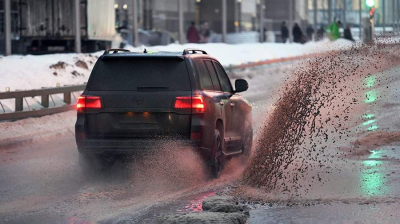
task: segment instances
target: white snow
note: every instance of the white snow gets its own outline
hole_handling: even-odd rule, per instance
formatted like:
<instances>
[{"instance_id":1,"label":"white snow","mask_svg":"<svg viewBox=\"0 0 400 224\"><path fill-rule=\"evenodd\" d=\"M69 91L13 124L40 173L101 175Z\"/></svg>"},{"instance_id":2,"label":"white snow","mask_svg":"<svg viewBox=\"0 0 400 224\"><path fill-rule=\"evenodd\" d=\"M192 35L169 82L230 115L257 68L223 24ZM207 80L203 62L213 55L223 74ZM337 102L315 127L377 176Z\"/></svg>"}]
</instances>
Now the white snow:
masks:
<instances>
[{"instance_id":1,"label":"white snow","mask_svg":"<svg viewBox=\"0 0 400 224\"><path fill-rule=\"evenodd\" d=\"M38 89L44 87L54 87L58 84L65 85L81 84L87 81L97 56L101 55L102 51L94 54L60 54L37 56L31 56L33 55L0 57L0 91L5 91L8 86L11 91L32 89ZM183 45L175 44L164 46L146 47L150 51L182 51L187 48L192 48L203 49L216 58L225 66L234 65L251 62L304 55L312 53L344 49L352 46L352 42L344 40L339 40L331 43L328 39L320 42L313 42L302 45L298 44L264 43L260 43L229 45L220 43L200 44L187 44ZM65 69L51 69L50 66L55 64L60 61L68 64ZM89 70L78 67L74 64L79 60L82 60L88 64ZM134 51L143 51L145 46L134 48L128 46L127 49ZM78 72L82 76L77 76L70 74L74 71ZM57 75L52 74L56 71Z\"/></svg>"}]
</instances>

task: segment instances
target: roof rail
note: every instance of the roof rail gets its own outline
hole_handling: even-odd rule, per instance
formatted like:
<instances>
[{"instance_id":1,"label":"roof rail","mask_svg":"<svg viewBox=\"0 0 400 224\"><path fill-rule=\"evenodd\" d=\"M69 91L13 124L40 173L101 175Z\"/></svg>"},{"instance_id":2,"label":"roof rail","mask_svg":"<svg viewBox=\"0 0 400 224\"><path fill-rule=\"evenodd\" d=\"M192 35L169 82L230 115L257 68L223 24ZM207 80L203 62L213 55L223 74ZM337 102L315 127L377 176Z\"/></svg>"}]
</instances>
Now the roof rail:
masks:
<instances>
[{"instance_id":1,"label":"roof rail","mask_svg":"<svg viewBox=\"0 0 400 224\"><path fill-rule=\"evenodd\" d=\"M191 54L195 54L196 52L200 52L204 54L207 54L207 52L203 50L195 49L186 49L183 51L183 55Z\"/></svg>"},{"instance_id":2,"label":"roof rail","mask_svg":"<svg viewBox=\"0 0 400 224\"><path fill-rule=\"evenodd\" d=\"M126 49L117 48L115 49L109 49L105 51L103 55L106 55L110 53L110 52L114 53L123 52L130 52L130 51Z\"/></svg>"}]
</instances>

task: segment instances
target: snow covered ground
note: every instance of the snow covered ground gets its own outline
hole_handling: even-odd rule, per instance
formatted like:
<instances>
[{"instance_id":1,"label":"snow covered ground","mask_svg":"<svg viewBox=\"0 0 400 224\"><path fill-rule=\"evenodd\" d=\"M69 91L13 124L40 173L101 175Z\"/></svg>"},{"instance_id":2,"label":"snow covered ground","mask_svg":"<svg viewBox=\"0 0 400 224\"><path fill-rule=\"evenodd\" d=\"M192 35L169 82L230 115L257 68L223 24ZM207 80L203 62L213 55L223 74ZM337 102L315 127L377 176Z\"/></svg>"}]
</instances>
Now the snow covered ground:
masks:
<instances>
[{"instance_id":1,"label":"snow covered ground","mask_svg":"<svg viewBox=\"0 0 400 224\"><path fill-rule=\"evenodd\" d=\"M25 56L21 56L17 55L0 58L0 91L4 91L8 86L12 92L18 89L22 90L27 89L35 89L43 87L54 87L59 83L62 85L81 84L87 80L91 70L97 58L103 52L99 52L94 54L60 54L36 56L29 55ZM327 40L315 43L308 43L304 45L296 44L262 43L252 44L242 44L232 45L217 43L219 44L187 44L183 45L173 44L165 46L148 47L147 51L182 51L187 48L194 48L206 50L211 55L218 59L225 66L271 59L282 58L294 56L304 55L312 53L344 49L350 47L352 43L345 40L340 40L333 42ZM145 47L142 46L137 48L127 47L130 51L143 51Z\"/></svg>"}]
</instances>

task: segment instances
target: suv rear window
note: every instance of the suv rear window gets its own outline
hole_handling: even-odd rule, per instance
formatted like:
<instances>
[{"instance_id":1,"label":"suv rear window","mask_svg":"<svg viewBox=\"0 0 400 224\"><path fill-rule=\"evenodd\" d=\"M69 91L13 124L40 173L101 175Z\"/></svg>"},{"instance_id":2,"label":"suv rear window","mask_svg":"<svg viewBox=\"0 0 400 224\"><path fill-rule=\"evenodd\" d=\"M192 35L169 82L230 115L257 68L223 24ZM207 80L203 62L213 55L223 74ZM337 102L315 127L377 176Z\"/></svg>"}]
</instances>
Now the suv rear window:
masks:
<instances>
[{"instance_id":1,"label":"suv rear window","mask_svg":"<svg viewBox=\"0 0 400 224\"><path fill-rule=\"evenodd\" d=\"M99 60L91 77L90 91L131 91L141 89L145 89L181 91L190 91L191 89L190 83L186 66L184 60L180 60L164 58L113 58L115 59Z\"/></svg>"}]
</instances>

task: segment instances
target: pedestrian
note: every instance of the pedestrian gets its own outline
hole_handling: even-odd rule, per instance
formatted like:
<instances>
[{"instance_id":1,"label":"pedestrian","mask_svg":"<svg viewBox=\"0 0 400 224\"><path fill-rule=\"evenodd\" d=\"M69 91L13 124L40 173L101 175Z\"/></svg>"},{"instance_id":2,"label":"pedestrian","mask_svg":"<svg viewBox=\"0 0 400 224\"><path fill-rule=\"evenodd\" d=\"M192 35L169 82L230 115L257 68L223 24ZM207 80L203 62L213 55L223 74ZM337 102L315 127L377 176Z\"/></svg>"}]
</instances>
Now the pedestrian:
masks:
<instances>
[{"instance_id":1,"label":"pedestrian","mask_svg":"<svg viewBox=\"0 0 400 224\"><path fill-rule=\"evenodd\" d=\"M191 26L189 28L187 32L187 39L189 43L199 43L200 39L200 38L197 28L195 26L195 22L191 22Z\"/></svg>"},{"instance_id":2,"label":"pedestrian","mask_svg":"<svg viewBox=\"0 0 400 224\"><path fill-rule=\"evenodd\" d=\"M345 39L355 42L354 38L352 36L351 30L350 26L347 26L345 30L344 28L344 39Z\"/></svg>"},{"instance_id":3,"label":"pedestrian","mask_svg":"<svg viewBox=\"0 0 400 224\"><path fill-rule=\"evenodd\" d=\"M296 23L295 22L293 29L293 41L296 43L302 43L303 35L302 31L298 24Z\"/></svg>"},{"instance_id":4,"label":"pedestrian","mask_svg":"<svg viewBox=\"0 0 400 224\"><path fill-rule=\"evenodd\" d=\"M206 22L202 25L200 35L201 39L200 42L203 43L209 43L210 41L210 37L211 33L210 31L209 24Z\"/></svg>"},{"instance_id":5,"label":"pedestrian","mask_svg":"<svg viewBox=\"0 0 400 224\"><path fill-rule=\"evenodd\" d=\"M286 23L284 20L281 25L281 34L282 42L285 43L286 43L286 42L289 37L289 31L286 25Z\"/></svg>"},{"instance_id":6,"label":"pedestrian","mask_svg":"<svg viewBox=\"0 0 400 224\"><path fill-rule=\"evenodd\" d=\"M325 34L325 30L323 26L322 26L318 29L317 34L317 40L321 40L324 39Z\"/></svg>"},{"instance_id":7,"label":"pedestrian","mask_svg":"<svg viewBox=\"0 0 400 224\"><path fill-rule=\"evenodd\" d=\"M328 34L329 38L333 41L339 39L341 36L339 29L341 27L341 23L340 21L336 21L332 23L328 28L329 33Z\"/></svg>"},{"instance_id":8,"label":"pedestrian","mask_svg":"<svg viewBox=\"0 0 400 224\"><path fill-rule=\"evenodd\" d=\"M314 34L314 30L312 26L313 25L309 25L306 30L307 37L307 41L312 41L312 35Z\"/></svg>"}]
</instances>

